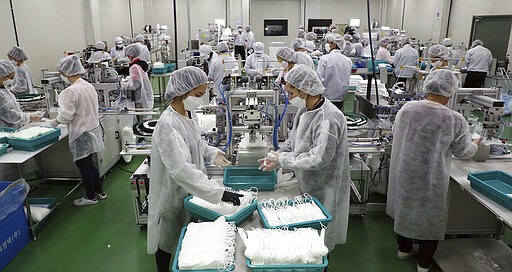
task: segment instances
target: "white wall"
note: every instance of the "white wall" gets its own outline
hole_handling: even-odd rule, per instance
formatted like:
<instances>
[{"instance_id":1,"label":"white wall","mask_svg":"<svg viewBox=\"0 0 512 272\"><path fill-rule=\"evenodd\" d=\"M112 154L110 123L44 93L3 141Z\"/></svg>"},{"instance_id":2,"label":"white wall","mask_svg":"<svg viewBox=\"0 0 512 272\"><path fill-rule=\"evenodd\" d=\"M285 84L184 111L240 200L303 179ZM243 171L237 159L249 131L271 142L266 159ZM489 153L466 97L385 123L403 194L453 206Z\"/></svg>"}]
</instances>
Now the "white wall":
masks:
<instances>
[{"instance_id":1,"label":"white wall","mask_svg":"<svg viewBox=\"0 0 512 272\"><path fill-rule=\"evenodd\" d=\"M105 1L99 0L100 7L101 29L102 35L101 40L106 41L109 47L110 48L114 46L114 41L115 37L120 36L131 37L130 21L129 14L129 6L128 1L124 0L111 0Z\"/></svg>"},{"instance_id":2,"label":"white wall","mask_svg":"<svg viewBox=\"0 0 512 272\"><path fill-rule=\"evenodd\" d=\"M261 0L252 0L250 4L250 23L252 26L252 31L254 32L256 41L260 41L267 45L271 42L280 41L290 44L291 40L296 37L297 28L300 23L300 0L287 0L283 1ZM288 19L288 36L264 36L263 30L264 26L264 19Z\"/></svg>"}]
</instances>

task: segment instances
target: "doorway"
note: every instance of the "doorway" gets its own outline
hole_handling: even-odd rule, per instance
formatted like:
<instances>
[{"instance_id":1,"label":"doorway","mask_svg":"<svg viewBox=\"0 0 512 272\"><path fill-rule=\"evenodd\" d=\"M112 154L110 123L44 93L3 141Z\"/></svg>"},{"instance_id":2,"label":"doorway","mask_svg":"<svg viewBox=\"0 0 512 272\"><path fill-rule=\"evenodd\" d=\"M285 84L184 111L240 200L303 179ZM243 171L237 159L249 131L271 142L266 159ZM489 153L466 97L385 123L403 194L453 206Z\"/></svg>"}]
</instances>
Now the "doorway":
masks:
<instances>
[{"instance_id":1,"label":"doorway","mask_svg":"<svg viewBox=\"0 0 512 272\"><path fill-rule=\"evenodd\" d=\"M473 19L469 44L476 39L480 39L484 44L484 46L492 52L493 58L497 58L497 67L505 67L507 64L507 51L509 44L509 40L511 32L512 20L512 15L499 15L495 16L473 16Z\"/></svg>"}]
</instances>

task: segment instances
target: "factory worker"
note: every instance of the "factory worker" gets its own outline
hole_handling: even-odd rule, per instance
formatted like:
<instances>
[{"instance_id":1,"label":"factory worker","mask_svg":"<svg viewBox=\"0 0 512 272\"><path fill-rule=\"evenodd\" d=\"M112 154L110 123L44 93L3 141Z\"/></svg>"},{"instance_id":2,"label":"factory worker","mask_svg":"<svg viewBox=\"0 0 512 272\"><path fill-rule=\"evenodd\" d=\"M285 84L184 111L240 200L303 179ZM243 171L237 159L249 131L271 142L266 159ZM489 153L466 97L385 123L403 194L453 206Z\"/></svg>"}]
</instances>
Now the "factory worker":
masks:
<instances>
[{"instance_id":1,"label":"factory worker","mask_svg":"<svg viewBox=\"0 0 512 272\"><path fill-rule=\"evenodd\" d=\"M313 32L309 32L305 35L305 39L309 41L313 41L313 42L317 39L317 35Z\"/></svg>"},{"instance_id":2,"label":"factory worker","mask_svg":"<svg viewBox=\"0 0 512 272\"><path fill-rule=\"evenodd\" d=\"M450 49L451 53L451 58L452 58L451 62L453 66L458 66L460 62L460 55L458 51L453 49L453 42L451 38L445 38L441 43L441 45L443 45Z\"/></svg>"},{"instance_id":3,"label":"factory worker","mask_svg":"<svg viewBox=\"0 0 512 272\"><path fill-rule=\"evenodd\" d=\"M307 193L317 198L333 216L333 221L327 226L325 241L329 251L333 250L336 244L344 244L346 240L348 222L350 190L349 163L347 136L347 123L344 114L326 98L322 95L325 89L314 70L305 65L295 65L285 76L286 85L284 89L288 92L291 104L297 106L299 109L294 119L292 132L278 152L272 152L265 158L260 160L260 169L271 170L280 167L284 169L289 169L294 171L302 193Z\"/></svg>"},{"instance_id":4,"label":"factory worker","mask_svg":"<svg viewBox=\"0 0 512 272\"><path fill-rule=\"evenodd\" d=\"M432 67L432 69L442 69L449 68L449 61L451 58L451 53L452 51L448 48L442 45L435 45L431 47L430 47L428 51L429 57L431 61Z\"/></svg>"},{"instance_id":5,"label":"factory worker","mask_svg":"<svg viewBox=\"0 0 512 272\"><path fill-rule=\"evenodd\" d=\"M58 63L58 70L63 80L71 85L62 91L59 96L59 105L57 117L49 122L55 127L59 124L65 124L68 130L69 148L75 163L79 169L85 190L84 196L73 201L74 206L83 206L97 204L99 199L102 200L107 198L107 194L103 190L98 170L94 164L93 159L93 154L104 150L103 136L103 132L100 126L98 108L98 96L94 87L79 76L85 72L78 56L72 55L61 59Z\"/></svg>"},{"instance_id":6,"label":"factory worker","mask_svg":"<svg viewBox=\"0 0 512 272\"><path fill-rule=\"evenodd\" d=\"M21 48L14 46L7 53L7 57L12 63L15 67L15 76L13 80L3 84L5 88L6 86L12 93L16 95L25 94L35 94L36 92L33 86L33 82L31 73L28 66L25 62L28 59L25 53Z\"/></svg>"},{"instance_id":7,"label":"factory worker","mask_svg":"<svg viewBox=\"0 0 512 272\"><path fill-rule=\"evenodd\" d=\"M334 23L330 25L328 30L328 34L333 34L338 33L338 30L336 24L334 24Z\"/></svg>"},{"instance_id":8,"label":"factory worker","mask_svg":"<svg viewBox=\"0 0 512 272\"><path fill-rule=\"evenodd\" d=\"M403 66L412 66L417 67L418 65L419 54L410 44L410 38L406 38L402 40L403 47L396 51L395 55L393 59L394 69L395 75L397 78L397 82L406 82L408 78L412 78L416 73L416 69L408 67Z\"/></svg>"},{"instance_id":9,"label":"factory worker","mask_svg":"<svg viewBox=\"0 0 512 272\"><path fill-rule=\"evenodd\" d=\"M234 35L235 35L234 40L234 57L240 57L240 59L244 60L246 59L245 44L246 46L245 39L245 35L244 35L242 26L238 26L236 31Z\"/></svg>"},{"instance_id":10,"label":"factory worker","mask_svg":"<svg viewBox=\"0 0 512 272\"><path fill-rule=\"evenodd\" d=\"M386 38L382 38L379 43L380 46L376 54L375 59L376 60L381 60L385 61L390 64L393 64L393 58L392 58L390 53L387 49L387 45L388 46L390 42L389 38L385 37Z\"/></svg>"},{"instance_id":11,"label":"factory worker","mask_svg":"<svg viewBox=\"0 0 512 272\"><path fill-rule=\"evenodd\" d=\"M181 229L190 221L189 213L183 208L184 198L191 194L212 203L227 202L239 205L241 195L225 191L225 188L213 180L209 180L206 172L205 163L212 163L222 168L230 164L219 149L209 146L201 136L201 131L193 110L201 100L207 89L207 76L200 68L189 66L172 72L165 94L166 100L171 100L170 106L163 112L153 133L152 142L151 158L149 203L147 239L147 250L149 254L156 254L156 262L158 271L169 271L171 255L175 250Z\"/></svg>"},{"instance_id":12,"label":"factory worker","mask_svg":"<svg viewBox=\"0 0 512 272\"><path fill-rule=\"evenodd\" d=\"M448 212L448 191L450 176L452 155L462 159L472 157L477 150L478 141L473 142L468 124L461 114L449 109L445 106L457 88L457 80L453 72L443 69L431 71L425 80L424 85L424 92L428 94L426 100L409 102L402 107L398 113L393 129L393 146L391 157L388 192L386 211L394 220L394 230L398 237L398 258L406 259L417 253L413 248L412 239L419 241L418 271L427 271L433 262L433 256L439 240L444 239L446 229Z\"/></svg>"},{"instance_id":13,"label":"factory worker","mask_svg":"<svg viewBox=\"0 0 512 272\"><path fill-rule=\"evenodd\" d=\"M210 64L209 78L214 81L214 93L218 94L220 86L224 77L228 76L237 70L238 66L238 62L234 57L229 54L229 45L225 42L220 42L217 46L219 57L214 59L211 65Z\"/></svg>"},{"instance_id":14,"label":"factory worker","mask_svg":"<svg viewBox=\"0 0 512 272\"><path fill-rule=\"evenodd\" d=\"M94 47L96 51L92 53L88 60L86 61L89 63L96 63L105 61L109 61L111 58L110 54L106 52L105 51L105 45L102 41L98 41L95 45Z\"/></svg>"},{"instance_id":15,"label":"factory worker","mask_svg":"<svg viewBox=\"0 0 512 272\"><path fill-rule=\"evenodd\" d=\"M311 50L310 52L308 49L306 45L306 41L304 39L300 38L295 38L291 43L290 48L292 48L296 53L298 62L304 64L311 65L312 69L314 64L314 63L310 55Z\"/></svg>"},{"instance_id":16,"label":"factory worker","mask_svg":"<svg viewBox=\"0 0 512 272\"><path fill-rule=\"evenodd\" d=\"M344 98L348 90L352 65L352 61L347 57L341 53L340 49L342 48L344 43L341 35L337 34L328 34L325 39L326 41L326 50L328 53L320 58L317 68L317 73L325 88L326 88L324 96L328 99L341 110L343 106Z\"/></svg>"},{"instance_id":17,"label":"factory worker","mask_svg":"<svg viewBox=\"0 0 512 272\"><path fill-rule=\"evenodd\" d=\"M305 39L305 37L306 33L304 29L300 28L299 27L297 34L297 38L304 39Z\"/></svg>"},{"instance_id":18,"label":"factory worker","mask_svg":"<svg viewBox=\"0 0 512 272\"><path fill-rule=\"evenodd\" d=\"M248 56L244 68L249 76L253 76L264 75L266 70L270 67L269 56L264 53L264 44L261 42L255 42L254 45L254 53Z\"/></svg>"},{"instance_id":19,"label":"factory worker","mask_svg":"<svg viewBox=\"0 0 512 272\"><path fill-rule=\"evenodd\" d=\"M477 38L472 44L470 50L466 53L465 60L467 68L467 75L464 84L463 88L481 88L485 82L485 78L490 69L492 62L492 55L491 51L483 46L483 42Z\"/></svg>"},{"instance_id":20,"label":"factory worker","mask_svg":"<svg viewBox=\"0 0 512 272\"><path fill-rule=\"evenodd\" d=\"M200 57L204 58L207 64L207 71L204 72L208 74L211 69L211 66L213 62L214 59L218 58L218 54L214 52L213 51L210 45L201 45L199 49L200 55Z\"/></svg>"},{"instance_id":21,"label":"factory worker","mask_svg":"<svg viewBox=\"0 0 512 272\"><path fill-rule=\"evenodd\" d=\"M134 40L137 45L139 46L140 50L140 55L135 57L138 57L149 65L151 62L151 57L149 49L146 45L144 36L141 34L140 34L136 36Z\"/></svg>"},{"instance_id":22,"label":"factory worker","mask_svg":"<svg viewBox=\"0 0 512 272\"><path fill-rule=\"evenodd\" d=\"M117 62L122 62L126 60L127 62L127 59L125 53L125 47L123 43L123 39L120 37L116 37L115 40L115 46L111 48L110 53L111 57Z\"/></svg>"},{"instance_id":23,"label":"factory worker","mask_svg":"<svg viewBox=\"0 0 512 272\"><path fill-rule=\"evenodd\" d=\"M312 41L306 40L305 44L304 46L308 53L312 54L315 51L317 51L315 43Z\"/></svg>"},{"instance_id":24,"label":"factory worker","mask_svg":"<svg viewBox=\"0 0 512 272\"><path fill-rule=\"evenodd\" d=\"M362 43L358 42L359 43L353 43L354 53L353 57L354 57L358 58L362 56L364 45L363 47Z\"/></svg>"},{"instance_id":25,"label":"factory worker","mask_svg":"<svg viewBox=\"0 0 512 272\"><path fill-rule=\"evenodd\" d=\"M140 47L136 44L131 44L125 48L125 55L130 59L129 68L129 74L128 81L122 85L124 89L132 92L135 105L136 108L143 108L152 109L154 106L154 98L152 86L147 73L146 73L148 65L145 61L141 60L138 56L140 56ZM144 120L150 118L139 115L137 115L138 121Z\"/></svg>"},{"instance_id":26,"label":"factory worker","mask_svg":"<svg viewBox=\"0 0 512 272\"><path fill-rule=\"evenodd\" d=\"M369 40L365 38L362 38L361 41L362 47L363 45L362 52L361 56L369 58L371 58L372 53L371 50L369 43Z\"/></svg>"},{"instance_id":27,"label":"factory worker","mask_svg":"<svg viewBox=\"0 0 512 272\"><path fill-rule=\"evenodd\" d=\"M296 38L294 39L293 39L290 45L290 49L291 48L296 52L307 52L306 46L305 42L307 42L302 38Z\"/></svg>"},{"instance_id":28,"label":"factory worker","mask_svg":"<svg viewBox=\"0 0 512 272\"><path fill-rule=\"evenodd\" d=\"M248 54L252 54L253 52L253 47L255 42L255 38L254 34L251 30L251 26L249 25L248 24L245 28L245 32L243 36L245 45L245 47L247 50Z\"/></svg>"},{"instance_id":29,"label":"factory worker","mask_svg":"<svg viewBox=\"0 0 512 272\"><path fill-rule=\"evenodd\" d=\"M15 79L15 66L11 62L4 60L0 60L0 127L8 127L19 128L24 125L29 123L31 121L37 122L41 121L41 116L38 114L31 113L26 113L21 110L20 106L12 92L5 88L5 82L11 80Z\"/></svg>"},{"instance_id":30,"label":"factory worker","mask_svg":"<svg viewBox=\"0 0 512 272\"><path fill-rule=\"evenodd\" d=\"M276 79L276 83L280 84L287 72L293 68L295 64L304 64L312 68L314 64L310 56L306 54L299 54L299 52L295 52L291 49L286 47L280 47L276 52L276 57L278 62L283 70Z\"/></svg>"}]
</instances>

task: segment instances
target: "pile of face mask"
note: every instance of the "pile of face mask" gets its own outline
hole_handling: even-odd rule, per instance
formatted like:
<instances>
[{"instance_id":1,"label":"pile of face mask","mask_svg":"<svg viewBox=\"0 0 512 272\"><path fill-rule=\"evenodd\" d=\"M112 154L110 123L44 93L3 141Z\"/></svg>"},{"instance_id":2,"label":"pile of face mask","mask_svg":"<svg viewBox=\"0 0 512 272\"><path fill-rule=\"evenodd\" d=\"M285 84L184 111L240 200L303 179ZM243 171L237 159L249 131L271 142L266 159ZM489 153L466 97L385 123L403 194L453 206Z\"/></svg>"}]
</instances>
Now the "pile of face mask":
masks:
<instances>
[{"instance_id":1,"label":"pile of face mask","mask_svg":"<svg viewBox=\"0 0 512 272\"><path fill-rule=\"evenodd\" d=\"M11 133L10 132L6 132L0 131L0 138L4 138L9 137Z\"/></svg>"},{"instance_id":2,"label":"pile of face mask","mask_svg":"<svg viewBox=\"0 0 512 272\"><path fill-rule=\"evenodd\" d=\"M230 216L235 214L252 203L257 197L257 192L247 191L233 191L236 193L243 194L244 196L240 198L241 205L236 207L233 203L229 202L225 202L221 201L221 202L217 204L213 204L194 195L190 200L190 202L207 209L221 214L225 216Z\"/></svg>"},{"instance_id":3,"label":"pile of face mask","mask_svg":"<svg viewBox=\"0 0 512 272\"><path fill-rule=\"evenodd\" d=\"M238 231L246 247L245 256L251 260L251 264L256 265L300 264L321 264L324 256L328 254L328 249L324 244L324 229L322 229L320 235L317 230L310 228L302 228L293 230L271 229L254 229L246 231L240 227Z\"/></svg>"},{"instance_id":4,"label":"pile of face mask","mask_svg":"<svg viewBox=\"0 0 512 272\"><path fill-rule=\"evenodd\" d=\"M50 132L54 130L53 128L43 127L28 127L30 128L21 129L11 133L10 137L12 138L29 140L37 137L43 134Z\"/></svg>"},{"instance_id":5,"label":"pile of face mask","mask_svg":"<svg viewBox=\"0 0 512 272\"><path fill-rule=\"evenodd\" d=\"M182 241L181 249L179 253L178 264L179 270L194 270L213 269L221 271L228 271L228 268L234 265L235 244L236 228L234 223L226 223L224 217L221 217L214 222L194 223L190 223L187 227L186 232Z\"/></svg>"},{"instance_id":6,"label":"pile of face mask","mask_svg":"<svg viewBox=\"0 0 512 272\"><path fill-rule=\"evenodd\" d=\"M319 208L309 195L303 195L301 196L297 196L292 200L287 198L283 198L276 200L272 199L268 200L264 200L258 205L261 205L261 209L267 221L270 226L278 226L309 221L326 219L326 217L322 210Z\"/></svg>"}]
</instances>

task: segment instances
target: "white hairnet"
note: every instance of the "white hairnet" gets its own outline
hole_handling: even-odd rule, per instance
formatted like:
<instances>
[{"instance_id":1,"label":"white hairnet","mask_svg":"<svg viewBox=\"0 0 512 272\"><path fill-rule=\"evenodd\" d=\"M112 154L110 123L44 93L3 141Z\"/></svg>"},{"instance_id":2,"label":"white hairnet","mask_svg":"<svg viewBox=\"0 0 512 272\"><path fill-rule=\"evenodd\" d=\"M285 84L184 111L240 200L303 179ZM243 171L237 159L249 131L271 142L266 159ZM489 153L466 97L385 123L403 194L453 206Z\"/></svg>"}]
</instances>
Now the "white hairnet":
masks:
<instances>
[{"instance_id":1,"label":"white hairnet","mask_svg":"<svg viewBox=\"0 0 512 272\"><path fill-rule=\"evenodd\" d=\"M345 34L343 37L344 40L347 41L352 41L353 38L352 35L348 34Z\"/></svg>"},{"instance_id":2,"label":"white hairnet","mask_svg":"<svg viewBox=\"0 0 512 272\"><path fill-rule=\"evenodd\" d=\"M443 45L447 47L449 47L453 46L453 42L451 38L446 38L440 43Z\"/></svg>"},{"instance_id":3,"label":"white hairnet","mask_svg":"<svg viewBox=\"0 0 512 272\"><path fill-rule=\"evenodd\" d=\"M439 95L446 97L451 97L457 88L458 84L457 79L455 75L452 71L444 69L438 69L431 72L427 77L424 82L424 93L431 93Z\"/></svg>"},{"instance_id":4,"label":"white hairnet","mask_svg":"<svg viewBox=\"0 0 512 272\"><path fill-rule=\"evenodd\" d=\"M306 50L308 50L308 52L313 52L316 48L316 46L314 42L312 41L308 41L310 40L306 41L305 46Z\"/></svg>"},{"instance_id":5,"label":"white hairnet","mask_svg":"<svg viewBox=\"0 0 512 272\"><path fill-rule=\"evenodd\" d=\"M15 67L14 66L11 62L4 60L0 60L0 77L4 78L15 71Z\"/></svg>"},{"instance_id":6,"label":"white hairnet","mask_svg":"<svg viewBox=\"0 0 512 272\"><path fill-rule=\"evenodd\" d=\"M118 44L122 44L123 43L123 39L120 37L116 37L115 39L115 43Z\"/></svg>"},{"instance_id":7,"label":"white hairnet","mask_svg":"<svg viewBox=\"0 0 512 272\"><path fill-rule=\"evenodd\" d=\"M135 40L134 38L135 42L144 42L144 40L145 40L143 35L142 34L138 34L135 38Z\"/></svg>"},{"instance_id":8,"label":"white hairnet","mask_svg":"<svg viewBox=\"0 0 512 272\"><path fill-rule=\"evenodd\" d=\"M200 55L200 56L204 56L211 55L209 54L213 51L212 50L211 46L207 45L201 45L199 49Z\"/></svg>"},{"instance_id":9,"label":"white hairnet","mask_svg":"<svg viewBox=\"0 0 512 272\"><path fill-rule=\"evenodd\" d=\"M306 33L304 29L299 29L297 33L297 37L300 38L304 38Z\"/></svg>"},{"instance_id":10,"label":"white hairnet","mask_svg":"<svg viewBox=\"0 0 512 272\"><path fill-rule=\"evenodd\" d=\"M105 45L104 42L100 41L98 41L97 43L96 41L95 48L99 50L103 50L105 49Z\"/></svg>"},{"instance_id":11,"label":"white hairnet","mask_svg":"<svg viewBox=\"0 0 512 272\"><path fill-rule=\"evenodd\" d=\"M297 51L299 49L306 49L305 46L305 40L301 38L296 38L294 39L293 39L290 45L291 48L295 51Z\"/></svg>"},{"instance_id":12,"label":"white hairnet","mask_svg":"<svg viewBox=\"0 0 512 272\"><path fill-rule=\"evenodd\" d=\"M444 60L448 60L451 58L452 52L450 49L445 46L441 45L434 45L428 50L429 55L433 55L434 57L441 58Z\"/></svg>"},{"instance_id":13,"label":"white hairnet","mask_svg":"<svg viewBox=\"0 0 512 272\"><path fill-rule=\"evenodd\" d=\"M477 46L479 45L483 46L483 42L481 40L477 39L473 41L471 46L472 48Z\"/></svg>"},{"instance_id":14,"label":"white hairnet","mask_svg":"<svg viewBox=\"0 0 512 272\"><path fill-rule=\"evenodd\" d=\"M365 47L369 45L369 40L365 38L362 38L364 39L360 39L362 40L360 41L363 46Z\"/></svg>"},{"instance_id":15,"label":"white hairnet","mask_svg":"<svg viewBox=\"0 0 512 272\"><path fill-rule=\"evenodd\" d=\"M403 44L410 44L411 42L411 41L410 37L405 37L401 38L400 42Z\"/></svg>"},{"instance_id":16,"label":"white hairnet","mask_svg":"<svg viewBox=\"0 0 512 272\"><path fill-rule=\"evenodd\" d=\"M20 47L14 46L12 48L8 50L7 55L12 58L18 61L24 61L28 59L28 58L25 53Z\"/></svg>"},{"instance_id":17,"label":"white hairnet","mask_svg":"<svg viewBox=\"0 0 512 272\"><path fill-rule=\"evenodd\" d=\"M70 55L60 59L57 65L58 69L58 71L63 73L64 75L69 76L77 75L85 73L85 70L80 61L80 58L76 55Z\"/></svg>"},{"instance_id":18,"label":"white hairnet","mask_svg":"<svg viewBox=\"0 0 512 272\"><path fill-rule=\"evenodd\" d=\"M312 41L316 40L317 36L314 32L308 32L305 36L306 39L310 41Z\"/></svg>"},{"instance_id":19,"label":"white hairnet","mask_svg":"<svg viewBox=\"0 0 512 272\"><path fill-rule=\"evenodd\" d=\"M338 34L327 34L325 37L325 41L327 42L331 42L336 44L339 49L343 48L344 44L344 41L342 36Z\"/></svg>"},{"instance_id":20,"label":"white hairnet","mask_svg":"<svg viewBox=\"0 0 512 272\"><path fill-rule=\"evenodd\" d=\"M386 46L388 45L390 41L389 38L385 37L386 38L382 38L379 42L379 43L381 47Z\"/></svg>"},{"instance_id":21,"label":"white hairnet","mask_svg":"<svg viewBox=\"0 0 512 272\"><path fill-rule=\"evenodd\" d=\"M285 76L285 81L299 90L306 93L314 96L323 94L325 89L317 74L315 70L314 70L308 66L303 64L299 64L294 66Z\"/></svg>"},{"instance_id":22,"label":"white hairnet","mask_svg":"<svg viewBox=\"0 0 512 272\"><path fill-rule=\"evenodd\" d=\"M331 30L337 30L337 28L336 24L332 23L334 24L332 24L329 26L329 30L333 31Z\"/></svg>"},{"instance_id":23,"label":"white hairnet","mask_svg":"<svg viewBox=\"0 0 512 272\"><path fill-rule=\"evenodd\" d=\"M246 31L251 31L251 29L252 29L250 25L247 25L245 28Z\"/></svg>"},{"instance_id":24,"label":"white hairnet","mask_svg":"<svg viewBox=\"0 0 512 272\"><path fill-rule=\"evenodd\" d=\"M125 55L129 57L139 57L141 52L140 49L140 47L136 44L129 44L125 49Z\"/></svg>"},{"instance_id":25,"label":"white hairnet","mask_svg":"<svg viewBox=\"0 0 512 272\"><path fill-rule=\"evenodd\" d=\"M261 42L255 42L253 46L254 52L257 53L263 53L264 51L264 44Z\"/></svg>"},{"instance_id":26,"label":"white hairnet","mask_svg":"<svg viewBox=\"0 0 512 272\"><path fill-rule=\"evenodd\" d=\"M170 100L176 97L180 96L201 85L207 83L208 78L206 74L200 68L193 66L189 66L182 68L175 71L171 74L169 80L165 93L165 99Z\"/></svg>"},{"instance_id":27,"label":"white hairnet","mask_svg":"<svg viewBox=\"0 0 512 272\"><path fill-rule=\"evenodd\" d=\"M289 62L296 63L297 61L297 57L294 51L291 49L287 47L280 47L276 52L276 56L277 56Z\"/></svg>"},{"instance_id":28,"label":"white hairnet","mask_svg":"<svg viewBox=\"0 0 512 272\"><path fill-rule=\"evenodd\" d=\"M228 52L229 51L229 47L227 43L225 42L220 42L219 44L218 42L217 49L219 53L221 53Z\"/></svg>"}]
</instances>

